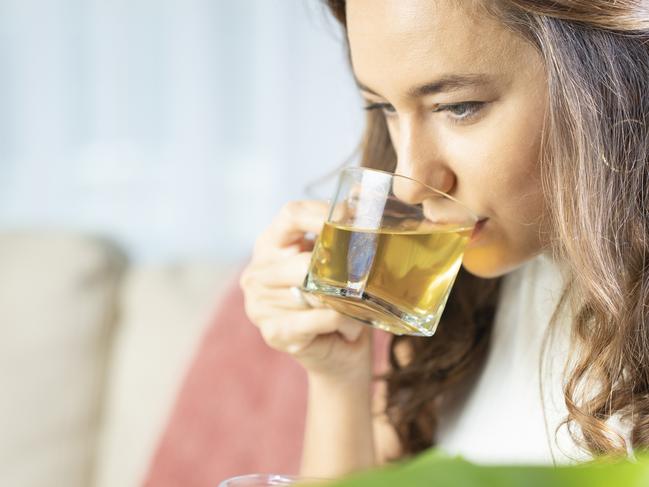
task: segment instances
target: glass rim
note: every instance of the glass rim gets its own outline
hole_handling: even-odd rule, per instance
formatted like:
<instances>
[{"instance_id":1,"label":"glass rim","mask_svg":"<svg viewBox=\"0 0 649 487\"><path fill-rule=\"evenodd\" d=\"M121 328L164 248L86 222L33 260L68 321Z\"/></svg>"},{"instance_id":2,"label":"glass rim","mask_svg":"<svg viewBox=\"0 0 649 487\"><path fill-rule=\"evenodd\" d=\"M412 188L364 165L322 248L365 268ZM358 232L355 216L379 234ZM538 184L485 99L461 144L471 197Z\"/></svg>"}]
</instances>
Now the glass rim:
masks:
<instances>
[{"instance_id":1,"label":"glass rim","mask_svg":"<svg viewBox=\"0 0 649 487\"><path fill-rule=\"evenodd\" d=\"M304 477L288 474L251 473L245 474L238 475L224 479L219 483L219 487L224 486L228 486L230 482L233 482L251 480L275 481L280 483L268 485L276 485L281 487L283 485L289 485L296 482L322 482L328 480L320 478ZM287 480L290 483L286 483Z\"/></svg>"},{"instance_id":2,"label":"glass rim","mask_svg":"<svg viewBox=\"0 0 649 487\"><path fill-rule=\"evenodd\" d=\"M363 166L348 166L343 168L341 172L357 172L366 171L384 174L392 178L397 177L405 179L420 185L430 190L434 193L436 193L445 197L457 204L467 211L468 214L474 219L476 224L481 218L465 204L454 197L423 182L407 176L379 169Z\"/></svg>"}]
</instances>

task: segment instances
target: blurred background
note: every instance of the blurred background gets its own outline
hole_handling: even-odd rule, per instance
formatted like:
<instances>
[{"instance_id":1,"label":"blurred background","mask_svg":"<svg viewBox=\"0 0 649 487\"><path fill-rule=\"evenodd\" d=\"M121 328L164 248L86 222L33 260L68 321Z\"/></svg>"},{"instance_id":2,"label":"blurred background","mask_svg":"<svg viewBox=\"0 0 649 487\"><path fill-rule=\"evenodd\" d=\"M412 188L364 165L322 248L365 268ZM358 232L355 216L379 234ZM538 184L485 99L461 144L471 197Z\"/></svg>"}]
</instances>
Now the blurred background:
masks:
<instances>
[{"instance_id":1,"label":"blurred background","mask_svg":"<svg viewBox=\"0 0 649 487\"><path fill-rule=\"evenodd\" d=\"M307 389L302 371L287 357L268 349L245 316L236 274L249 256L254 240L285 201L305 197L305 188L351 158L360 139L363 111L348 67L340 30L319 0L0 0L0 385L0 485L16 487L173 487L213 487L227 476L258 471L297 472ZM314 190L322 197L330 196L325 186Z\"/></svg>"},{"instance_id":2,"label":"blurred background","mask_svg":"<svg viewBox=\"0 0 649 487\"><path fill-rule=\"evenodd\" d=\"M304 197L304 186L338 165L352 153L359 138L362 118L361 105L346 64L339 30L318 0L0 0L0 225L4 228L43 226L87 230L107 234L118 240L134 259L152 261L216 255L227 260L244 258L254 238L285 200Z\"/></svg>"}]
</instances>

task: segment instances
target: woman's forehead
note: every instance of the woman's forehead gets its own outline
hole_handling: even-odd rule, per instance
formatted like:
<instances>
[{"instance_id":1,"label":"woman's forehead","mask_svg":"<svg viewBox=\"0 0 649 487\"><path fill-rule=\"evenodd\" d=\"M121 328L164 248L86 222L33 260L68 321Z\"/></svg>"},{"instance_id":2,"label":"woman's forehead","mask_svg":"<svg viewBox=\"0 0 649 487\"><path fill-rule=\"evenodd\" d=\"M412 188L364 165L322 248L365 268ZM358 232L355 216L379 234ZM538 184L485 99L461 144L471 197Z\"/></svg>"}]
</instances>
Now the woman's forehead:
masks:
<instances>
[{"instance_id":1,"label":"woman's forehead","mask_svg":"<svg viewBox=\"0 0 649 487\"><path fill-rule=\"evenodd\" d=\"M418 30L426 31L430 29L432 21L442 28L446 20L470 19L479 20L487 11L480 0L346 0L346 14L347 22L358 19L367 20L374 25L380 25L382 30L398 34L411 33Z\"/></svg>"},{"instance_id":2,"label":"woman's forehead","mask_svg":"<svg viewBox=\"0 0 649 487\"><path fill-rule=\"evenodd\" d=\"M489 74L495 79L518 69L518 64L525 64L525 53L531 48L524 40L505 27L493 16L489 15L472 0L347 0L347 27L354 71L359 81L370 86L375 85L379 80L389 82L392 75L397 79L405 77L421 82L432 76L471 72Z\"/></svg>"}]
</instances>

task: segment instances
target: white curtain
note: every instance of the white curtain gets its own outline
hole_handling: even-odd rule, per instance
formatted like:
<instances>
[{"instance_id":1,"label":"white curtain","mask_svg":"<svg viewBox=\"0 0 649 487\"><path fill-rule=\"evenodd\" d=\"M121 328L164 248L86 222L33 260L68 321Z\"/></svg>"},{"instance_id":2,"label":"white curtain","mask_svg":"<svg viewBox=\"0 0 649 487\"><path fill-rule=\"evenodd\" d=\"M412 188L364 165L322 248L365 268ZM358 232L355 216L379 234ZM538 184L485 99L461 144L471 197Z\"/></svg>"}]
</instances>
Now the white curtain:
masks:
<instances>
[{"instance_id":1,"label":"white curtain","mask_svg":"<svg viewBox=\"0 0 649 487\"><path fill-rule=\"evenodd\" d=\"M317 0L0 0L0 225L2 229L55 227L106 234L120 241L136 260L166 260L191 257L244 258L254 238L284 201L302 196L305 185L341 163L354 149L360 137L362 118L361 102L353 86L337 26Z\"/></svg>"}]
</instances>

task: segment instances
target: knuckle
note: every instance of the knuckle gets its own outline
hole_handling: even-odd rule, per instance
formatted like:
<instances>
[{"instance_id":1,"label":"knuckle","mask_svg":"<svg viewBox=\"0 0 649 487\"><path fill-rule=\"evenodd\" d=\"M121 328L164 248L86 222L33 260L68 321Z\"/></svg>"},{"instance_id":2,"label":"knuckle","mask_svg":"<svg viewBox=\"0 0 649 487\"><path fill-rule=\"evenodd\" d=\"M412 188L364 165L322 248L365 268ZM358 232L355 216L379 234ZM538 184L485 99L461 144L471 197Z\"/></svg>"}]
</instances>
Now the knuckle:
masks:
<instances>
[{"instance_id":1,"label":"knuckle","mask_svg":"<svg viewBox=\"0 0 649 487\"><path fill-rule=\"evenodd\" d=\"M267 344L273 348L280 348L281 341L281 332L276 324L270 323L263 323L259 328L263 339Z\"/></svg>"},{"instance_id":2,"label":"knuckle","mask_svg":"<svg viewBox=\"0 0 649 487\"><path fill-rule=\"evenodd\" d=\"M326 315L326 320L328 321L338 330L346 325L351 322L355 322L357 321L333 309L326 308L322 310Z\"/></svg>"},{"instance_id":3,"label":"knuckle","mask_svg":"<svg viewBox=\"0 0 649 487\"><path fill-rule=\"evenodd\" d=\"M249 272L248 268L244 269L244 270L239 277L239 279L238 283L241 290L245 292L249 284Z\"/></svg>"},{"instance_id":4,"label":"knuckle","mask_svg":"<svg viewBox=\"0 0 649 487\"><path fill-rule=\"evenodd\" d=\"M244 298L243 307L244 305L244 311L246 315L253 325L259 328L259 321L257 311L257 307L253 304L254 302L248 298Z\"/></svg>"},{"instance_id":5,"label":"knuckle","mask_svg":"<svg viewBox=\"0 0 649 487\"><path fill-rule=\"evenodd\" d=\"M250 293L253 286L257 279L255 278L256 273L253 269L249 268L242 273L240 277L239 282L240 287L244 293Z\"/></svg>"},{"instance_id":6,"label":"knuckle","mask_svg":"<svg viewBox=\"0 0 649 487\"><path fill-rule=\"evenodd\" d=\"M254 262L262 255L266 252L268 245L267 235L271 232L271 227L268 227L262 234L258 236L253 245L253 249L252 260Z\"/></svg>"},{"instance_id":7,"label":"knuckle","mask_svg":"<svg viewBox=\"0 0 649 487\"><path fill-rule=\"evenodd\" d=\"M289 210L290 213L294 213L301 210L303 206L304 202L300 200L292 200L288 202L287 202L285 206L285 208Z\"/></svg>"},{"instance_id":8,"label":"knuckle","mask_svg":"<svg viewBox=\"0 0 649 487\"><path fill-rule=\"evenodd\" d=\"M303 206L303 202L299 200L293 200L284 204L280 212L281 216L286 219L291 219L298 213L302 210Z\"/></svg>"},{"instance_id":9,"label":"knuckle","mask_svg":"<svg viewBox=\"0 0 649 487\"><path fill-rule=\"evenodd\" d=\"M248 317L252 319L253 317L254 308L252 304L254 302L253 301L247 293L244 293L243 305L244 309L245 312Z\"/></svg>"}]
</instances>

